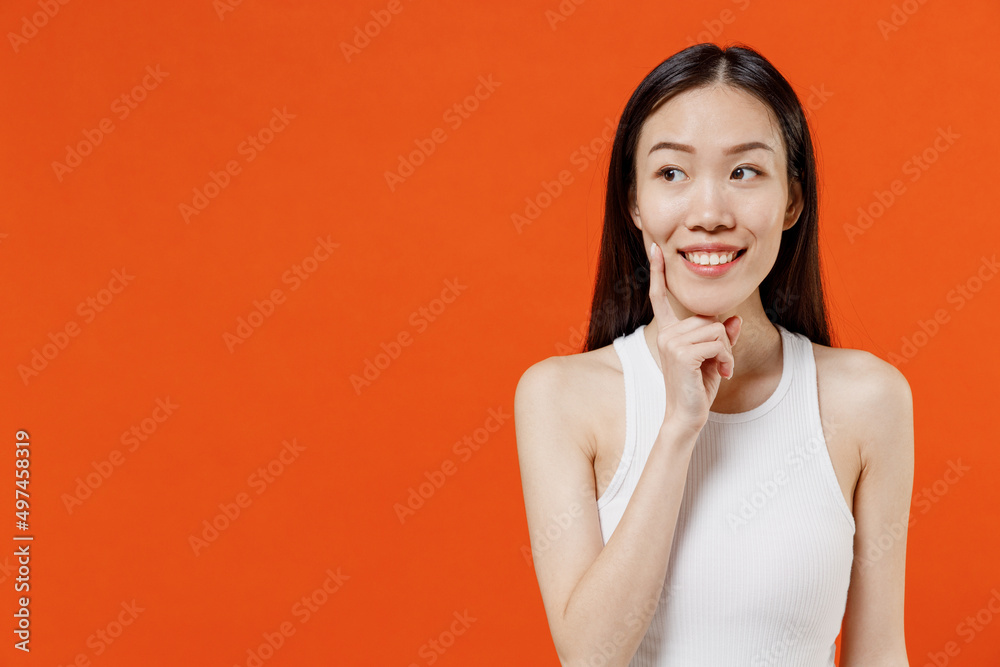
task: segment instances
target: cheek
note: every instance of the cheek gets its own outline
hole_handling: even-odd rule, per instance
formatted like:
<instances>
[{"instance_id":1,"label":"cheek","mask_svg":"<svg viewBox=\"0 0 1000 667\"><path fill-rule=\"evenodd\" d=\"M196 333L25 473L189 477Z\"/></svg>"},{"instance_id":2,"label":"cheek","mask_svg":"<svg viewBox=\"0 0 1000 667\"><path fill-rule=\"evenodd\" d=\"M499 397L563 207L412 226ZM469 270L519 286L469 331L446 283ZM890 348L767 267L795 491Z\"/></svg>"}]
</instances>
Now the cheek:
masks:
<instances>
[{"instance_id":1,"label":"cheek","mask_svg":"<svg viewBox=\"0 0 1000 667\"><path fill-rule=\"evenodd\" d=\"M773 270L779 253L781 239L780 226L775 226L769 229L755 230L753 242L757 248L752 259L752 270L749 275L755 276L751 280L761 281Z\"/></svg>"},{"instance_id":2,"label":"cheek","mask_svg":"<svg viewBox=\"0 0 1000 667\"><path fill-rule=\"evenodd\" d=\"M751 233L759 245L765 247L774 246L775 251L780 243L784 216L784 211L776 206L772 198L764 200L747 201L739 216L741 225Z\"/></svg>"},{"instance_id":3,"label":"cheek","mask_svg":"<svg viewBox=\"0 0 1000 667\"><path fill-rule=\"evenodd\" d=\"M684 219L685 209L683 203L676 199L663 198L650 201L644 209L643 221L645 230L655 239L665 239L676 229L681 226Z\"/></svg>"},{"instance_id":4,"label":"cheek","mask_svg":"<svg viewBox=\"0 0 1000 667\"><path fill-rule=\"evenodd\" d=\"M784 211L780 194L772 191L763 189L747 196L743 201L739 202L739 211L747 226L758 227L767 227L776 221L780 221L783 216Z\"/></svg>"}]
</instances>

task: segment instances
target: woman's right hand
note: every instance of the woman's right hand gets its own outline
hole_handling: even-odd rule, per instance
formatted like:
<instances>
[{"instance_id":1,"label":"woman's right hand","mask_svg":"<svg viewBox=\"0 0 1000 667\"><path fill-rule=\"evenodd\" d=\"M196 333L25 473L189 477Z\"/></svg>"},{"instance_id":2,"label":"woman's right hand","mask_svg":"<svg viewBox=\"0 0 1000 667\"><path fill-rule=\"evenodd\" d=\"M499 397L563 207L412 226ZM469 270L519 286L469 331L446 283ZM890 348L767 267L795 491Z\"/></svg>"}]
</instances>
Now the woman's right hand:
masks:
<instances>
[{"instance_id":1,"label":"woman's right hand","mask_svg":"<svg viewBox=\"0 0 1000 667\"><path fill-rule=\"evenodd\" d=\"M656 342L665 383L666 399L664 422L670 422L695 434L699 433L706 423L723 377L732 378L735 360L732 351L741 330L741 319L737 316L730 317L724 324L714 317L695 315L682 319L677 318L668 300L664 259L660 247L654 242L650 249L650 299L658 327Z\"/></svg>"}]
</instances>

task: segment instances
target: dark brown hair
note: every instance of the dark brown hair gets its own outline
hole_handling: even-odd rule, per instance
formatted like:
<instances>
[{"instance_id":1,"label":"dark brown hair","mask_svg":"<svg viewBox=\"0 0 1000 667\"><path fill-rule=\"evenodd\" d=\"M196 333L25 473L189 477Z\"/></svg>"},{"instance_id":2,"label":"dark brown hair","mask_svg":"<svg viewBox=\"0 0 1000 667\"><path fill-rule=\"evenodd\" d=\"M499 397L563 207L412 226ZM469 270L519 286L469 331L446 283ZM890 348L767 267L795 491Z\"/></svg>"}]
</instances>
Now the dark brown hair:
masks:
<instances>
[{"instance_id":1,"label":"dark brown hair","mask_svg":"<svg viewBox=\"0 0 1000 667\"><path fill-rule=\"evenodd\" d=\"M629 211L630 193L636 184L635 155L640 131L647 117L663 103L686 90L721 83L747 91L771 109L779 122L787 152L787 175L790 183L794 178L800 182L805 205L796 224L783 232L775 265L759 286L762 304L770 321L802 334L818 344L830 345L818 252L818 200L815 161L809 129L802 107L790 84L767 59L746 45L735 45L724 48L712 43L693 44L663 61L642 80L627 103L618 124L610 156L603 228L588 334L583 351L594 350L652 320L653 312L649 297L649 265L640 230L633 224Z\"/></svg>"}]
</instances>

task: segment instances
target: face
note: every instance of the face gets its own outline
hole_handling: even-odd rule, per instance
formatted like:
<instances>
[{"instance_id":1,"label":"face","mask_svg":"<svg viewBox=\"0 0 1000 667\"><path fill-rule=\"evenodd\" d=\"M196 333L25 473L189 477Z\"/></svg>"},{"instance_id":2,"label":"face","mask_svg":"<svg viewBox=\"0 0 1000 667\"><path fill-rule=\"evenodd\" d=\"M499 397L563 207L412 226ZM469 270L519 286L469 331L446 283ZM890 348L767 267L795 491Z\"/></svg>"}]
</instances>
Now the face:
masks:
<instances>
[{"instance_id":1,"label":"face","mask_svg":"<svg viewBox=\"0 0 1000 667\"><path fill-rule=\"evenodd\" d=\"M652 242L656 241L664 255L666 282L674 310L681 317L696 314L714 316L733 312L749 298L759 299L757 288L773 267L779 249L782 232L796 223L803 205L800 185L787 179L786 154L779 126L767 106L748 93L726 85L688 90L665 103L646 119L640 133L636 154L636 186L630 207L634 224L641 229L648 259ZM690 262L678 250L704 244L724 244L741 250L731 265L724 264L723 251L716 251L720 263L704 267Z\"/></svg>"}]
</instances>

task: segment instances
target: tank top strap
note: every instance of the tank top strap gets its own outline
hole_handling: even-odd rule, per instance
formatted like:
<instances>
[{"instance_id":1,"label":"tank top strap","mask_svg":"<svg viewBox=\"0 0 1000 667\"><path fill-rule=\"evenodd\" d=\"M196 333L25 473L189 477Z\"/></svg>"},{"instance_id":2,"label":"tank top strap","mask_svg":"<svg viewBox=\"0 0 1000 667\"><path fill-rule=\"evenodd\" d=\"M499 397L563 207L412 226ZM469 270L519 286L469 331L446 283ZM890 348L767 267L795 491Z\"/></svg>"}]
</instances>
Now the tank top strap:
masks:
<instances>
[{"instance_id":1,"label":"tank top strap","mask_svg":"<svg viewBox=\"0 0 1000 667\"><path fill-rule=\"evenodd\" d=\"M618 493L635 457L637 420L639 416L637 410L637 398L643 392L638 375L639 360L636 354L634 333L619 336L613 340L613 346L619 358L623 374L625 398L625 437L621 458L613 476L608 485L597 501L598 510L603 509Z\"/></svg>"},{"instance_id":2,"label":"tank top strap","mask_svg":"<svg viewBox=\"0 0 1000 667\"><path fill-rule=\"evenodd\" d=\"M603 509L617 497L622 502L627 502L627 497L621 498L618 492L625 491L629 496L644 465L663 419L665 402L665 389L662 375L645 341L644 332L646 325L642 324L630 333L621 335L612 342L620 360L624 376L626 433L621 459L614 475L608 486L597 502L599 510Z\"/></svg>"},{"instance_id":3,"label":"tank top strap","mask_svg":"<svg viewBox=\"0 0 1000 667\"><path fill-rule=\"evenodd\" d=\"M836 434L839 426L833 419L823 419L819 400L818 373L812 341L803 334L795 332L787 332L797 351L795 356L797 366L795 391L806 419L809 436L805 445L806 451L814 451L817 455L821 475L826 481L834 502L839 508L853 532L856 527L855 519L844 498L831 458L825 432Z\"/></svg>"}]
</instances>

